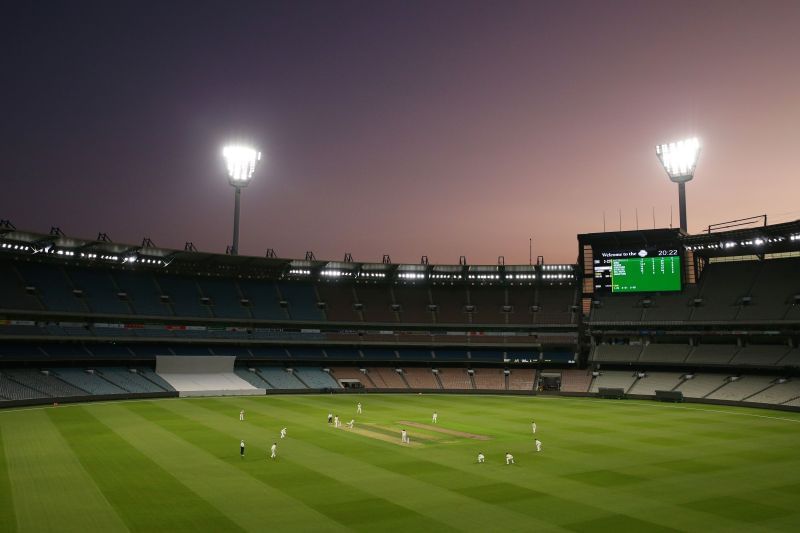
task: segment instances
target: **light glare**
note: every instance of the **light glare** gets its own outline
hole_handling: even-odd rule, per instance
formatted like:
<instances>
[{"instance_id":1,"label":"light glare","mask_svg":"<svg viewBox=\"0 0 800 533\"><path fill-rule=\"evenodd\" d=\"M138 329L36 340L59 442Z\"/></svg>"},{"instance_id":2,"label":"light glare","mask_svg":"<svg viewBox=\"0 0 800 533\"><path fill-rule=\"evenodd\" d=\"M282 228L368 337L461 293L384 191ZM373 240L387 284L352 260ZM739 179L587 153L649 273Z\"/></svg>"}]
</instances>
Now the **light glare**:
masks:
<instances>
[{"instance_id":1,"label":"light glare","mask_svg":"<svg viewBox=\"0 0 800 533\"><path fill-rule=\"evenodd\" d=\"M228 176L232 184L239 186L243 186L247 184L251 178L255 170L256 164L261 158L261 153L253 148L242 145L229 145L223 148L223 156L226 160Z\"/></svg>"},{"instance_id":2,"label":"light glare","mask_svg":"<svg viewBox=\"0 0 800 533\"><path fill-rule=\"evenodd\" d=\"M688 181L692 178L698 159L700 151L700 142L697 137L660 145L656 147L657 155L670 178L674 181Z\"/></svg>"}]
</instances>

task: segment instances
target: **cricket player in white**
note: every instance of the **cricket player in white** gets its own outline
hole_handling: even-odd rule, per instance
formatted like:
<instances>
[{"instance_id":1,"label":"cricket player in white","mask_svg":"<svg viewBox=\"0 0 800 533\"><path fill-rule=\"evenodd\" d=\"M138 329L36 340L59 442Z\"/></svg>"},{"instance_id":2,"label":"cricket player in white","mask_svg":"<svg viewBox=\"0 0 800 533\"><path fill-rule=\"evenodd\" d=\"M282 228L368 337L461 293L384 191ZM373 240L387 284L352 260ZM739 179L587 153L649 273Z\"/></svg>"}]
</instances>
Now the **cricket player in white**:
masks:
<instances>
[{"instance_id":1,"label":"cricket player in white","mask_svg":"<svg viewBox=\"0 0 800 533\"><path fill-rule=\"evenodd\" d=\"M354 419L351 419L351 421L347 423L347 425L349 429L353 429L354 425Z\"/></svg>"},{"instance_id":2,"label":"cricket player in white","mask_svg":"<svg viewBox=\"0 0 800 533\"><path fill-rule=\"evenodd\" d=\"M532 433L535 434L536 434L537 426L535 422L536 421L532 421L531 425L532 429Z\"/></svg>"},{"instance_id":3,"label":"cricket player in white","mask_svg":"<svg viewBox=\"0 0 800 533\"><path fill-rule=\"evenodd\" d=\"M273 444L271 447L271 459L275 459L276 457L277 447L277 443L273 443Z\"/></svg>"},{"instance_id":4,"label":"cricket player in white","mask_svg":"<svg viewBox=\"0 0 800 533\"><path fill-rule=\"evenodd\" d=\"M485 457L483 453L481 452L479 452L477 457L478 463L484 463L485 461Z\"/></svg>"},{"instance_id":5,"label":"cricket player in white","mask_svg":"<svg viewBox=\"0 0 800 533\"><path fill-rule=\"evenodd\" d=\"M409 441L407 431L404 429L402 429L401 432L401 442L404 443L408 443Z\"/></svg>"},{"instance_id":6,"label":"cricket player in white","mask_svg":"<svg viewBox=\"0 0 800 533\"><path fill-rule=\"evenodd\" d=\"M432 423L438 423L438 414L437 412L433 412L432 417Z\"/></svg>"},{"instance_id":7,"label":"cricket player in white","mask_svg":"<svg viewBox=\"0 0 800 533\"><path fill-rule=\"evenodd\" d=\"M341 427L341 423L339 418L338 415L334 417L334 427L338 428Z\"/></svg>"},{"instance_id":8,"label":"cricket player in white","mask_svg":"<svg viewBox=\"0 0 800 533\"><path fill-rule=\"evenodd\" d=\"M535 440L536 451L538 452L541 452L542 448L542 444L540 440L536 439Z\"/></svg>"},{"instance_id":9,"label":"cricket player in white","mask_svg":"<svg viewBox=\"0 0 800 533\"><path fill-rule=\"evenodd\" d=\"M362 414L362 406L361 402L358 402L357 407L357 414Z\"/></svg>"},{"instance_id":10,"label":"cricket player in white","mask_svg":"<svg viewBox=\"0 0 800 533\"><path fill-rule=\"evenodd\" d=\"M281 429L280 434L280 438L283 439L286 437L287 433L287 428L285 427Z\"/></svg>"},{"instance_id":11,"label":"cricket player in white","mask_svg":"<svg viewBox=\"0 0 800 533\"><path fill-rule=\"evenodd\" d=\"M507 452L505 456L506 460L506 465L515 464L514 458L512 454L508 453Z\"/></svg>"},{"instance_id":12,"label":"cricket player in white","mask_svg":"<svg viewBox=\"0 0 800 533\"><path fill-rule=\"evenodd\" d=\"M241 410L239 414L239 419L240 421L244 421L244 414L245 414L244 410Z\"/></svg>"},{"instance_id":13,"label":"cricket player in white","mask_svg":"<svg viewBox=\"0 0 800 533\"><path fill-rule=\"evenodd\" d=\"M245 454L245 444L244 440L241 440L240 445L240 454L241 458L243 458Z\"/></svg>"}]
</instances>

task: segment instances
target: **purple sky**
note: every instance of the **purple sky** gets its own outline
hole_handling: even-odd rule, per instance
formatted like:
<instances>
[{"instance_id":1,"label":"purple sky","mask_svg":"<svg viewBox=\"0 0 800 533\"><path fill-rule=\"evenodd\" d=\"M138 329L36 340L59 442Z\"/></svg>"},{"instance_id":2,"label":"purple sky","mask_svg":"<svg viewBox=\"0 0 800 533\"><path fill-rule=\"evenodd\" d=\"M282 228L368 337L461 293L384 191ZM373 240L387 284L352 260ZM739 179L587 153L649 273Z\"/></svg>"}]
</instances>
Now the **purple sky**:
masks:
<instances>
[{"instance_id":1,"label":"purple sky","mask_svg":"<svg viewBox=\"0 0 800 533\"><path fill-rule=\"evenodd\" d=\"M3 114L0 123L0 215L25 230L44 231L57 224L68 235L92 238L101 230L120 242L137 242L147 235L159 246L180 247L189 239L201 250L222 252L231 239L233 193L224 176L219 149L229 138L250 138L265 154L251 186L243 192L240 253L259 255L272 246L281 257L300 257L312 249L318 258L340 259L347 250L359 261L378 261L387 252L394 262L417 262L422 254L437 263L455 263L464 254L470 263L494 263L503 254L507 263L528 263L528 237L547 262L573 262L577 255L576 233L601 231L604 210L609 230L618 228L618 209L622 209L623 229L633 229L636 207L641 227L652 227L652 208L659 228L668 225L671 204L677 226L677 191L663 173L654 152L655 144L696 133L705 145L694 181L688 185L689 231L696 232L713 222L766 213L776 222L800 218L800 1L619 1L428 1L420 2L19 2L4 10L0 28Z\"/></svg>"}]
</instances>

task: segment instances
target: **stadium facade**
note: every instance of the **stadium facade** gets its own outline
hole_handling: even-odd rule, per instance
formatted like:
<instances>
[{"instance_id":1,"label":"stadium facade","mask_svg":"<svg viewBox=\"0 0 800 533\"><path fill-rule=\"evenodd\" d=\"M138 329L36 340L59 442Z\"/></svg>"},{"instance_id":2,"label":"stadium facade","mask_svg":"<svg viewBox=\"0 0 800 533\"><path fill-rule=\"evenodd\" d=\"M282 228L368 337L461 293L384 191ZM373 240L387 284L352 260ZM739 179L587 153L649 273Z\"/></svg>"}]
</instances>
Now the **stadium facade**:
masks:
<instances>
[{"instance_id":1,"label":"stadium facade","mask_svg":"<svg viewBox=\"0 0 800 533\"><path fill-rule=\"evenodd\" d=\"M310 254L303 260L202 253L189 244L185 250L162 249L146 239L139 245L113 243L103 234L95 240L74 239L55 229L48 235L21 231L6 223L0 230L0 399L5 405L118 397L177 395L173 382L155 370L157 358L235 357L234 375L262 392L357 389L366 391L407 390L624 395L722 403L731 402L796 410L800 402L800 221L693 235L670 229L578 235L578 263L513 265L428 264L393 264L387 257L380 263L317 260Z\"/></svg>"}]
</instances>

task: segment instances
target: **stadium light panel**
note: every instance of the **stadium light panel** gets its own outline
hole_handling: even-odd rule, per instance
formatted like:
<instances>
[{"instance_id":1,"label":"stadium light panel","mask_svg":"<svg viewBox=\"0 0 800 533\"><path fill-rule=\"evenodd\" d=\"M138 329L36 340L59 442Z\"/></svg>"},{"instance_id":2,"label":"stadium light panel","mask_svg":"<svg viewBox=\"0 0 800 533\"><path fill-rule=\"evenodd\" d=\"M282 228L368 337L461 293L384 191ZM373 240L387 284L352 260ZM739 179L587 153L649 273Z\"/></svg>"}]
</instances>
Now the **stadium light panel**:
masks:
<instances>
[{"instance_id":1,"label":"stadium light panel","mask_svg":"<svg viewBox=\"0 0 800 533\"><path fill-rule=\"evenodd\" d=\"M261 153L255 149L251 147L243 145L228 145L223 148L223 156L226 162L228 175L231 184L237 187L242 187L248 184L255 170L256 164L261 158Z\"/></svg>"},{"instance_id":2,"label":"stadium light panel","mask_svg":"<svg viewBox=\"0 0 800 533\"><path fill-rule=\"evenodd\" d=\"M685 182L692 179L700 153L700 142L698 138L692 138L660 145L656 146L656 153L663 167L672 181L677 182Z\"/></svg>"}]
</instances>

